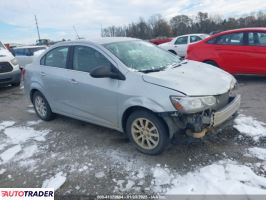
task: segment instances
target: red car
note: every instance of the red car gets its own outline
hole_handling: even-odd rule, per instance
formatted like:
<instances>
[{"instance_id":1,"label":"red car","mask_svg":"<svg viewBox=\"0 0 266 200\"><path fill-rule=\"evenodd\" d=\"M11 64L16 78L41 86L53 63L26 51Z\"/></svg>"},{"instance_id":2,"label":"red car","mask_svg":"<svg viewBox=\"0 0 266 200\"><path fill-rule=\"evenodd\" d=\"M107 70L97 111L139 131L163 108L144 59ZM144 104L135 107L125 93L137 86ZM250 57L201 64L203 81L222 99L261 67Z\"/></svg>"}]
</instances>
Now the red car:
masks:
<instances>
[{"instance_id":1,"label":"red car","mask_svg":"<svg viewBox=\"0 0 266 200\"><path fill-rule=\"evenodd\" d=\"M168 42L169 42L174 38L154 38L156 39L152 39L148 41L156 45L162 44Z\"/></svg>"},{"instance_id":2,"label":"red car","mask_svg":"<svg viewBox=\"0 0 266 200\"><path fill-rule=\"evenodd\" d=\"M203 62L219 67L228 72L234 74L257 74L266 75L266 28L241 28L243 29L238 29L221 32L211 36L203 40L189 46L187 53L187 59Z\"/></svg>"}]
</instances>

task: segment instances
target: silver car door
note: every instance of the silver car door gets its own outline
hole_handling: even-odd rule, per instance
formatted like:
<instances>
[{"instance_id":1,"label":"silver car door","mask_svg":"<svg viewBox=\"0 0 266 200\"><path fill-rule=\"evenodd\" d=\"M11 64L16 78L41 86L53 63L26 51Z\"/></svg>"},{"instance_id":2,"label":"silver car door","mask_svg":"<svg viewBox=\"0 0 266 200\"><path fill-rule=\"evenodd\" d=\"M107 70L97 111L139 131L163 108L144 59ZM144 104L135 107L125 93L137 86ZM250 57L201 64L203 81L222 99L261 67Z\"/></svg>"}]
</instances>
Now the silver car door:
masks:
<instances>
[{"instance_id":1,"label":"silver car door","mask_svg":"<svg viewBox=\"0 0 266 200\"><path fill-rule=\"evenodd\" d=\"M71 106L75 111L75 115L80 118L81 117L93 123L100 124L107 127L116 128L118 123L117 118L117 111L118 86L119 80L108 78L94 78L90 75L90 71L95 68L106 65L110 66L113 65L104 55L93 47L85 46L75 46L73 50L73 71L71 74L70 80L72 84L70 88L71 88Z\"/></svg>"},{"instance_id":2,"label":"silver car door","mask_svg":"<svg viewBox=\"0 0 266 200\"><path fill-rule=\"evenodd\" d=\"M70 75L72 70L68 70L68 60L69 46L64 46L62 47L58 47L51 50L41 59L41 64L40 69L41 77L45 93L52 109L55 112L69 115L69 113L72 113L71 107L69 107L69 101L70 91L69 91L71 84L69 80Z\"/></svg>"}]
</instances>

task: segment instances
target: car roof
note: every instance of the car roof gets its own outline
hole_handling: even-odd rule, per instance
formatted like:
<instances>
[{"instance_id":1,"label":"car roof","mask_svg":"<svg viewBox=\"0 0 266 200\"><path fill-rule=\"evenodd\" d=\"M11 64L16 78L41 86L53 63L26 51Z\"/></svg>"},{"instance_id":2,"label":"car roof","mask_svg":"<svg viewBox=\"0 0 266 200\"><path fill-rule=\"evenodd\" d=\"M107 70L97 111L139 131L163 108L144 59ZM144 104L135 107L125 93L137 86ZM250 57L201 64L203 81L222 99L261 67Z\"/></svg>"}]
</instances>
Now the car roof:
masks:
<instances>
[{"instance_id":1,"label":"car roof","mask_svg":"<svg viewBox=\"0 0 266 200\"><path fill-rule=\"evenodd\" d=\"M227 33L242 32L257 31L262 31L266 32L266 28L264 27L252 27L248 28L243 28L228 30L217 33L211 36L215 36L222 35Z\"/></svg>"},{"instance_id":2,"label":"car roof","mask_svg":"<svg viewBox=\"0 0 266 200\"><path fill-rule=\"evenodd\" d=\"M193 34L187 34L178 36L175 38L186 36L197 36L204 35L208 35L210 34L202 33L197 33Z\"/></svg>"},{"instance_id":3,"label":"car roof","mask_svg":"<svg viewBox=\"0 0 266 200\"><path fill-rule=\"evenodd\" d=\"M92 43L101 45L106 44L118 42L130 41L134 41L139 40L141 39L126 37L100 37L102 38L88 39L90 40L84 39L77 40L71 41L67 41L58 43L58 46L69 44L76 43Z\"/></svg>"}]
</instances>

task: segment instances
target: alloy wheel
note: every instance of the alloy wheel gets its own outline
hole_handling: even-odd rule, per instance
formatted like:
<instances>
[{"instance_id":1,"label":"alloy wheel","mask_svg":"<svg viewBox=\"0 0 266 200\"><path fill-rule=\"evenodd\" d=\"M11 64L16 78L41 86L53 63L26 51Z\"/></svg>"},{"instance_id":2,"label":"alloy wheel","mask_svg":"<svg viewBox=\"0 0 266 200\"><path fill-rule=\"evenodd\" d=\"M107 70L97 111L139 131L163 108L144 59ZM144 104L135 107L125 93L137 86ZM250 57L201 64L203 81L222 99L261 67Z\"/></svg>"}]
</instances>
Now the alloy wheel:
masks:
<instances>
[{"instance_id":1,"label":"alloy wheel","mask_svg":"<svg viewBox=\"0 0 266 200\"><path fill-rule=\"evenodd\" d=\"M159 133L157 127L149 120L145 118L138 118L134 120L132 124L131 129L132 136L135 142L141 147L148 150L153 149L158 145L160 137L159 138Z\"/></svg>"}]
</instances>

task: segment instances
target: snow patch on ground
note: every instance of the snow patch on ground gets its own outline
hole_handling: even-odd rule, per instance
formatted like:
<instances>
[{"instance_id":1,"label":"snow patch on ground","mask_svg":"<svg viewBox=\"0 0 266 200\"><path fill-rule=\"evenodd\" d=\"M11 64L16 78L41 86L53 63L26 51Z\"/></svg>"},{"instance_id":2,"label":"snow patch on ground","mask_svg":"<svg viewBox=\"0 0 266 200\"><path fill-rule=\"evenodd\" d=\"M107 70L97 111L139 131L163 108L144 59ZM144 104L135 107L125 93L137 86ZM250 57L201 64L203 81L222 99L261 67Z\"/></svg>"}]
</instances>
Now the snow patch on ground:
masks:
<instances>
[{"instance_id":1,"label":"snow patch on ground","mask_svg":"<svg viewBox=\"0 0 266 200\"><path fill-rule=\"evenodd\" d=\"M6 128L14 125L16 123L13 121L4 121L0 123L0 131L5 129Z\"/></svg>"},{"instance_id":2,"label":"snow patch on ground","mask_svg":"<svg viewBox=\"0 0 266 200\"><path fill-rule=\"evenodd\" d=\"M31 114L35 114L35 110L33 109L27 109L27 112Z\"/></svg>"},{"instance_id":3,"label":"snow patch on ground","mask_svg":"<svg viewBox=\"0 0 266 200\"><path fill-rule=\"evenodd\" d=\"M5 163L9 161L17 154L22 150L21 145L16 145L8 149L2 153L1 152L0 157L4 164Z\"/></svg>"},{"instance_id":4,"label":"snow patch on ground","mask_svg":"<svg viewBox=\"0 0 266 200\"><path fill-rule=\"evenodd\" d=\"M100 172L95 173L95 177L98 178L103 178L105 175L106 174L102 171Z\"/></svg>"},{"instance_id":5,"label":"snow patch on ground","mask_svg":"<svg viewBox=\"0 0 266 200\"><path fill-rule=\"evenodd\" d=\"M252 157L255 157L261 160L264 160L265 162L266 158L266 150L265 148L253 147L248 149L248 154L245 155Z\"/></svg>"},{"instance_id":6,"label":"snow patch on ground","mask_svg":"<svg viewBox=\"0 0 266 200\"><path fill-rule=\"evenodd\" d=\"M6 171L6 169L1 169L0 171L0 175L4 174Z\"/></svg>"},{"instance_id":7,"label":"snow patch on ground","mask_svg":"<svg viewBox=\"0 0 266 200\"><path fill-rule=\"evenodd\" d=\"M43 120L39 120L35 121L28 121L26 125L28 126L32 126L40 124L42 121Z\"/></svg>"},{"instance_id":8,"label":"snow patch on ground","mask_svg":"<svg viewBox=\"0 0 266 200\"><path fill-rule=\"evenodd\" d=\"M61 187L65 182L66 180L66 175L62 172L60 172L58 173L54 176L49 179L45 180L42 185L42 188L54 188L55 191Z\"/></svg>"},{"instance_id":9,"label":"snow patch on ground","mask_svg":"<svg viewBox=\"0 0 266 200\"><path fill-rule=\"evenodd\" d=\"M0 151L4 149L7 145L4 143L5 144L0 144Z\"/></svg>"},{"instance_id":10,"label":"snow patch on ground","mask_svg":"<svg viewBox=\"0 0 266 200\"><path fill-rule=\"evenodd\" d=\"M35 144L28 146L23 149L23 153L19 156L21 159L26 159L32 157L37 151L38 153L38 148L36 144Z\"/></svg>"},{"instance_id":11,"label":"snow patch on ground","mask_svg":"<svg viewBox=\"0 0 266 200\"><path fill-rule=\"evenodd\" d=\"M20 127L13 127L7 128L4 130L4 134L10 139L12 143L20 143L25 142L29 140L42 141L46 141L45 136L51 131L47 130L38 131L30 127L26 127L22 126Z\"/></svg>"},{"instance_id":12,"label":"snow patch on ground","mask_svg":"<svg viewBox=\"0 0 266 200\"><path fill-rule=\"evenodd\" d=\"M46 137L50 130L36 130L28 125L34 125L39 124L41 120L36 121L29 121L27 126L19 126L13 121L4 121L0 123L0 151L5 151L0 154L0 160L1 164L5 164L11 160L17 163L18 166L25 167L29 171L33 170L36 166L36 160L29 159L35 154L39 153L39 142L42 142L46 141Z\"/></svg>"},{"instance_id":13,"label":"snow patch on ground","mask_svg":"<svg viewBox=\"0 0 266 200\"><path fill-rule=\"evenodd\" d=\"M266 124L257 120L250 116L248 116L248 117L242 114L236 118L234 122L235 122L234 128L235 128L241 133L248 136L252 137L254 141L260 141L258 140L262 137L266 137Z\"/></svg>"},{"instance_id":14,"label":"snow patch on ground","mask_svg":"<svg viewBox=\"0 0 266 200\"><path fill-rule=\"evenodd\" d=\"M266 178L259 176L254 173L250 167L238 164L230 160L225 160L200 168L198 171L190 172L183 176L177 175L173 178L173 175L167 171L158 174L160 175L164 174L163 182L156 180L154 181L165 184L167 179L169 180L168 184L173 186L167 190L166 194L266 194ZM158 180L158 176L155 176Z\"/></svg>"},{"instance_id":15,"label":"snow patch on ground","mask_svg":"<svg viewBox=\"0 0 266 200\"><path fill-rule=\"evenodd\" d=\"M160 167L161 166L157 166L151 170L153 174L154 180L153 182L155 191L162 192L164 192L164 188L165 188L170 185L173 179L175 178L174 175L169 169Z\"/></svg>"}]
</instances>

